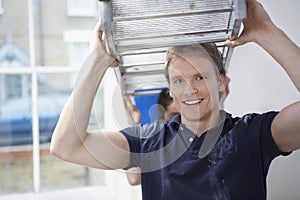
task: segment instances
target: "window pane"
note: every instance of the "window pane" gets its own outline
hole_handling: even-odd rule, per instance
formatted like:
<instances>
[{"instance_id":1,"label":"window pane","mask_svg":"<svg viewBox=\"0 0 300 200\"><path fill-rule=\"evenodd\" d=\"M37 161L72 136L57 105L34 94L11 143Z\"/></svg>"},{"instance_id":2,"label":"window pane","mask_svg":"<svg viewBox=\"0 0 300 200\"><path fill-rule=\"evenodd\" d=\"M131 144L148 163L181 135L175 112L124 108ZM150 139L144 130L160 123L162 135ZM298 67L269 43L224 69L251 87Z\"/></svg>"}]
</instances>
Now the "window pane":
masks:
<instances>
[{"instance_id":1,"label":"window pane","mask_svg":"<svg viewBox=\"0 0 300 200\"><path fill-rule=\"evenodd\" d=\"M91 0L68 0L68 10L67 14L71 16L96 16L97 12L97 1Z\"/></svg>"},{"instance_id":2,"label":"window pane","mask_svg":"<svg viewBox=\"0 0 300 200\"><path fill-rule=\"evenodd\" d=\"M83 7L87 8L91 6L92 0L69 0L72 2L72 6L76 8L80 8Z\"/></svg>"},{"instance_id":3,"label":"window pane","mask_svg":"<svg viewBox=\"0 0 300 200\"><path fill-rule=\"evenodd\" d=\"M0 184L0 195L3 194L25 192L32 191L33 185L32 137L31 96L29 87L31 80L29 75L22 75L18 74L12 75L8 75L0 74L0 80L2 80L0 86L1 90L0 113L0 175L1 179ZM19 82L17 88L13 83L13 81ZM17 90L12 94L11 90Z\"/></svg>"},{"instance_id":4,"label":"window pane","mask_svg":"<svg viewBox=\"0 0 300 200\"><path fill-rule=\"evenodd\" d=\"M73 42L75 43L70 43L70 47L69 51L70 53L69 58L70 56L70 60L69 62L71 66L80 66L87 57L89 52L89 43L87 42Z\"/></svg>"},{"instance_id":5,"label":"window pane","mask_svg":"<svg viewBox=\"0 0 300 200\"><path fill-rule=\"evenodd\" d=\"M3 4L5 11L3 15L1 15L0 28L1 37L0 38L0 68L4 67L21 66L29 66L29 58L28 51L29 47L28 38L28 17L27 9L22 9L22 12L20 12L20 8L27 8L27 1L10 0L12 1L5 1L5 4Z\"/></svg>"},{"instance_id":6,"label":"window pane","mask_svg":"<svg viewBox=\"0 0 300 200\"><path fill-rule=\"evenodd\" d=\"M93 169L77 165L70 163L64 162L49 154L49 150L45 146L45 150L41 152L41 190L57 189L61 189L86 186L105 185L104 172L100 170Z\"/></svg>"},{"instance_id":7,"label":"window pane","mask_svg":"<svg viewBox=\"0 0 300 200\"><path fill-rule=\"evenodd\" d=\"M33 169L32 146L31 97L31 76L27 74L15 74L17 73L8 74L0 73L0 162L0 174L1 178L0 185L0 194L18 193L23 192L33 191ZM10 70L14 67L28 68L29 63L28 22L28 17L27 9L22 9L21 13L19 8L27 8L27 1L9 0L0 5L4 12L1 14L0 29L1 34L0 41L0 69L6 69Z\"/></svg>"},{"instance_id":8,"label":"window pane","mask_svg":"<svg viewBox=\"0 0 300 200\"><path fill-rule=\"evenodd\" d=\"M1 36L0 41L0 156L0 194L16 193L34 191L33 185L35 185L33 175L40 171L40 179L38 189L47 190L62 188L80 187L87 185L105 185L103 171L90 169L62 161L49 154L49 147L52 134L63 106L76 82L75 67L79 67L88 54L90 34L98 20L98 16L79 19L66 16L66 10L67 1L55 0L48 1L44 0L33 1L34 27L34 47L36 67L32 68L30 66L28 21L28 0L7 0L2 5L4 11L1 16L0 27ZM38 104L33 106L37 106L39 117L38 123L39 127L40 151L40 169L33 169L33 162L32 151L33 147L32 143L32 99L31 95L36 86L32 83L32 69L38 73ZM97 1L89 0L76 5L96 10ZM92 129L103 120L101 114L91 116ZM100 107L98 111L102 113L101 102Z\"/></svg>"},{"instance_id":9,"label":"window pane","mask_svg":"<svg viewBox=\"0 0 300 200\"><path fill-rule=\"evenodd\" d=\"M0 195L14 193L27 192L32 191L33 183L33 176L32 155L30 150L30 147L26 146L21 146L19 147L0 147L0 174L1 178L0 187Z\"/></svg>"},{"instance_id":10,"label":"window pane","mask_svg":"<svg viewBox=\"0 0 300 200\"><path fill-rule=\"evenodd\" d=\"M34 13L34 17L35 23L34 23L36 34L35 33L36 62L38 66L51 66L68 67L70 59L70 50L69 46L73 39L74 35L72 34L65 35L65 32L70 31L77 31L80 33L75 37L87 43L90 41L90 35L84 33L88 31L90 32L93 31L95 25L99 17L97 16L85 18L71 18L66 15L66 9L67 1L55 0L48 1L46 0L39 0L41 1L36 1L34 6L36 10ZM97 3L97 1L92 0L92 2ZM9 0L12 1L21 1L19 0Z\"/></svg>"},{"instance_id":11,"label":"window pane","mask_svg":"<svg viewBox=\"0 0 300 200\"><path fill-rule=\"evenodd\" d=\"M54 74L40 74L38 77L39 80L43 80L43 82L39 82L39 101L40 135L40 139L44 138L43 143L41 146L40 163L41 171L41 189L43 190L67 188L78 187L93 185L105 185L103 171L92 169L85 167L65 162L58 159L49 153L49 137L52 133L58 119L61 111L69 96L76 81L76 74L62 74L56 73ZM101 115L99 121L99 114L96 122L95 116L91 116L91 127L94 128L94 126L101 122ZM97 108L101 108L102 106L98 104Z\"/></svg>"}]
</instances>

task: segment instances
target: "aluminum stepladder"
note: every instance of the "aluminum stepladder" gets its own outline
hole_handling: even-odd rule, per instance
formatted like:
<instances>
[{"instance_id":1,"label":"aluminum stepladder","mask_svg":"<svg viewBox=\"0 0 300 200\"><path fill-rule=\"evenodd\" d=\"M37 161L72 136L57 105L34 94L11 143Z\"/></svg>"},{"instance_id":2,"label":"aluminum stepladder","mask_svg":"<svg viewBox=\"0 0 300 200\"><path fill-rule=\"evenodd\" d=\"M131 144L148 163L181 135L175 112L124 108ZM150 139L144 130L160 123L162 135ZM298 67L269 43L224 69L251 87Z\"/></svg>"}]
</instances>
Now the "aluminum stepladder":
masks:
<instances>
[{"instance_id":1,"label":"aluminum stepladder","mask_svg":"<svg viewBox=\"0 0 300 200\"><path fill-rule=\"evenodd\" d=\"M223 45L224 41L229 38L236 37L241 29L242 21L246 16L246 0L99 0L100 8L101 26L107 37L107 46L109 53L121 61L120 66L114 70L124 96L137 96L150 95L154 93L158 93L160 89L168 85L164 77L163 72L165 64L165 53L168 47L176 45L188 44L192 42L202 43L207 42L215 42L222 53L225 67L228 68L233 51L233 49Z\"/></svg>"}]
</instances>

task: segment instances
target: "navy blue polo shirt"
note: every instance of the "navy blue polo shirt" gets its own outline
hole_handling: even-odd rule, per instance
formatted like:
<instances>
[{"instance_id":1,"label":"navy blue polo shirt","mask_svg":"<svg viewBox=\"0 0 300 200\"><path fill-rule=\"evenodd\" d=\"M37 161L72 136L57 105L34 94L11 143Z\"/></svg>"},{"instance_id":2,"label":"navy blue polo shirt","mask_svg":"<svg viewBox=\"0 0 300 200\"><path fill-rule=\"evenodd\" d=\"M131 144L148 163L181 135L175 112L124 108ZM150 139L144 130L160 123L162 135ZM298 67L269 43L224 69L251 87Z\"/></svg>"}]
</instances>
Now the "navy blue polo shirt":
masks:
<instances>
[{"instance_id":1,"label":"navy blue polo shirt","mask_svg":"<svg viewBox=\"0 0 300 200\"><path fill-rule=\"evenodd\" d=\"M198 137L185 127L181 122L180 115L176 115L165 124L161 121L156 121L151 124L139 125L127 128L121 131L128 140L131 152L129 168L139 166L142 170L142 190L143 200L180 200L184 199L195 200L201 199L202 200L254 200L266 199L266 178L271 161L277 156L281 154L274 142L271 133L271 123L278 112L270 112L262 114L256 114L254 113L234 118L229 114L222 111L220 112L225 115L225 120L217 126Z\"/></svg>"}]
</instances>

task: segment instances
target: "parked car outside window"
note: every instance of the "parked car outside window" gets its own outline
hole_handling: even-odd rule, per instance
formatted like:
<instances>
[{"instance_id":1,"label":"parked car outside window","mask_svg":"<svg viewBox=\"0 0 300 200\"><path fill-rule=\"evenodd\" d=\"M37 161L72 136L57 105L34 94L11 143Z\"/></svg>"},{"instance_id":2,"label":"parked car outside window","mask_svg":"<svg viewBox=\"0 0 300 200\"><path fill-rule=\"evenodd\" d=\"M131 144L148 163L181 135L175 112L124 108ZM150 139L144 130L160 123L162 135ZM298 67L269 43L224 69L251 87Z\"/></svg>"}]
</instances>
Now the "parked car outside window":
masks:
<instances>
[{"instance_id":1,"label":"parked car outside window","mask_svg":"<svg viewBox=\"0 0 300 200\"><path fill-rule=\"evenodd\" d=\"M31 96L27 96L23 97L15 98L8 99L0 105L0 146L22 145L27 144L32 144L32 111ZM50 142L52 134L58 120L61 111L70 94L63 93L56 93L54 94L43 94L38 96L39 129L40 137L40 143L45 143Z\"/></svg>"}]
</instances>

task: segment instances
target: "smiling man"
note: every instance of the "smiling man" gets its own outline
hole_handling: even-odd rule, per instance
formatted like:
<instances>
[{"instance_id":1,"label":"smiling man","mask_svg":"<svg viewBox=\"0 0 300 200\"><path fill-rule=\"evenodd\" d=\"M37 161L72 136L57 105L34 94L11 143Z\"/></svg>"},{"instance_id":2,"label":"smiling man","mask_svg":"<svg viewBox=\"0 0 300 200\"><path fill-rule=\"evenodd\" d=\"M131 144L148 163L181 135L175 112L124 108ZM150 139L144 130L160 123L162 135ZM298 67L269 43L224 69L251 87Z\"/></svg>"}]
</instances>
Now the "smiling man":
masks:
<instances>
[{"instance_id":1,"label":"smiling man","mask_svg":"<svg viewBox=\"0 0 300 200\"><path fill-rule=\"evenodd\" d=\"M215 44L211 43L206 44L194 44L170 48L167 54L167 64L165 74L170 86L170 93L176 103L180 104L181 114L181 122L188 128L199 136L205 131L217 125L217 123L221 121L219 113L219 106L222 95L225 95L225 90L227 82L225 72L222 61L223 58L221 54L218 50Z\"/></svg>"},{"instance_id":2,"label":"smiling man","mask_svg":"<svg viewBox=\"0 0 300 200\"><path fill-rule=\"evenodd\" d=\"M222 57L214 44L194 44L170 48L167 54L166 76L170 86L170 93L175 102L179 104L181 114L175 116L165 123L159 121L149 124L133 126L120 131L102 130L88 131L87 127L94 98L105 71L110 67L116 67L119 63L106 52L102 33L99 23L96 28L98 39L94 50L87 59L83 66L81 75L73 92L63 110L53 135L50 149L53 154L66 161L101 169L113 169L137 167L142 168L142 192L144 200L179 200L183 199L226 200L257 199L266 199L266 178L270 164L274 158L280 155L286 155L300 148L300 101L287 106L280 111L276 111L259 114L255 113L250 113L243 116L234 118L228 113L219 108L219 104L226 91L227 78L222 63ZM262 5L255 0L247 0L247 12L248 16L244 21L244 29L240 37L224 42L231 48L251 42L258 44L277 61L290 77L296 87L300 92L300 49L286 36L284 32L274 25Z\"/></svg>"}]
</instances>

